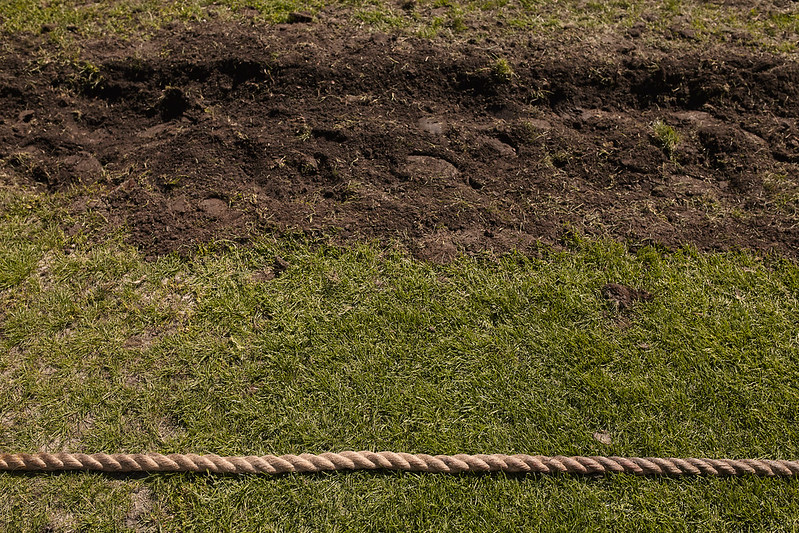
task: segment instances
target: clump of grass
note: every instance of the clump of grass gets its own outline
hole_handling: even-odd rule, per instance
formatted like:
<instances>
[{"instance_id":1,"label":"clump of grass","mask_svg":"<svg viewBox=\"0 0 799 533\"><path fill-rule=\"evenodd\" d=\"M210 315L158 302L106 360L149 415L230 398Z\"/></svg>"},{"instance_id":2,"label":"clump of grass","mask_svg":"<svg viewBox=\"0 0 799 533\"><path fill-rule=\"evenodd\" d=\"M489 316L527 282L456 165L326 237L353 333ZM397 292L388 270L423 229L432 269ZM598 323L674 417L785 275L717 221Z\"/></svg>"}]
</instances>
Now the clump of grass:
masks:
<instances>
[{"instance_id":1,"label":"clump of grass","mask_svg":"<svg viewBox=\"0 0 799 533\"><path fill-rule=\"evenodd\" d=\"M795 220L799 217L799 184L796 179L784 173L767 173L763 179L763 187L768 206L790 216Z\"/></svg>"},{"instance_id":2,"label":"clump of grass","mask_svg":"<svg viewBox=\"0 0 799 533\"><path fill-rule=\"evenodd\" d=\"M673 127L658 119L653 123L652 128L653 137L658 145L671 157L673 156L676 148L680 141L680 135Z\"/></svg>"},{"instance_id":3,"label":"clump of grass","mask_svg":"<svg viewBox=\"0 0 799 533\"><path fill-rule=\"evenodd\" d=\"M7 157L0 160L0 164L4 164L14 168L17 172L30 178L39 183L48 183L50 179L50 173L46 165L45 165L32 154L24 151L22 152L16 152Z\"/></svg>"},{"instance_id":4,"label":"clump of grass","mask_svg":"<svg viewBox=\"0 0 799 533\"><path fill-rule=\"evenodd\" d=\"M495 80L500 83L509 83L515 75L515 74L509 62L504 58L497 58L492 67L492 74Z\"/></svg>"},{"instance_id":5,"label":"clump of grass","mask_svg":"<svg viewBox=\"0 0 799 533\"><path fill-rule=\"evenodd\" d=\"M552 164L557 168L563 168L569 163L572 158L571 153L564 151L560 151L553 153L550 157Z\"/></svg>"},{"instance_id":6,"label":"clump of grass","mask_svg":"<svg viewBox=\"0 0 799 533\"><path fill-rule=\"evenodd\" d=\"M101 90L106 81L99 66L89 61L79 61L74 64L76 71L71 80L74 87L79 91L84 93L91 94Z\"/></svg>"},{"instance_id":7,"label":"clump of grass","mask_svg":"<svg viewBox=\"0 0 799 533\"><path fill-rule=\"evenodd\" d=\"M402 16L389 7L375 6L372 5L367 8L357 10L353 16L355 20L384 31L391 29L402 28L408 24L407 20Z\"/></svg>"},{"instance_id":8,"label":"clump of grass","mask_svg":"<svg viewBox=\"0 0 799 533\"><path fill-rule=\"evenodd\" d=\"M312 128L306 124L302 124L296 132L296 137L300 140L304 142L309 140L312 136Z\"/></svg>"}]
</instances>

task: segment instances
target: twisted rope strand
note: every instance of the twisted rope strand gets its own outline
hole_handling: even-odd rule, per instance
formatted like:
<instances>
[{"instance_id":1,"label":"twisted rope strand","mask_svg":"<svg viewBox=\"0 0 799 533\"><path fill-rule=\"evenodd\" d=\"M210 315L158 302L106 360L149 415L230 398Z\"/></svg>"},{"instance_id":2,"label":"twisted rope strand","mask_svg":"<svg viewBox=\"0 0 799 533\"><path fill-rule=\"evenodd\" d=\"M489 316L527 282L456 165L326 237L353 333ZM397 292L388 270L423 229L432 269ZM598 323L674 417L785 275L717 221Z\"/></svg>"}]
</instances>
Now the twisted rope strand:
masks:
<instances>
[{"instance_id":1,"label":"twisted rope strand","mask_svg":"<svg viewBox=\"0 0 799 533\"><path fill-rule=\"evenodd\" d=\"M241 474L265 474L314 473L326 471L385 470L438 473L483 473L488 472L595 475L613 473L624 473L642 476L664 475L669 476L725 476L752 475L766 477L799 477L799 461L744 459L736 460L730 459L610 457L506 455L502 454L480 455L437 455L360 451L345 451L340 453L222 457L216 455L174 454L88 454L74 453L0 454L0 471L31 472L46 472L80 470L113 473L142 472L183 472Z\"/></svg>"}]
</instances>

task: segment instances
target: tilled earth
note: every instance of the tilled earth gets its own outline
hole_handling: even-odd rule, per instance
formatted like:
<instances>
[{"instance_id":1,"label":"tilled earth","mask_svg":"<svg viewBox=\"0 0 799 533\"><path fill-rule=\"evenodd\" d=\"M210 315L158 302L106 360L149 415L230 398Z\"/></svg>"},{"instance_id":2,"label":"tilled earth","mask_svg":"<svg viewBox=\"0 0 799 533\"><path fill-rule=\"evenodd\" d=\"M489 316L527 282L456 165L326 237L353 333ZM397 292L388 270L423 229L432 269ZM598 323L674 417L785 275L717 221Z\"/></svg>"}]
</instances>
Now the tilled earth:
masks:
<instances>
[{"instance_id":1,"label":"tilled earth","mask_svg":"<svg viewBox=\"0 0 799 533\"><path fill-rule=\"evenodd\" d=\"M689 43L662 49L639 33L553 42L526 35L456 44L304 23L264 27L211 23L166 31L144 42L107 39L85 43L78 60L42 60L48 46L40 35L7 37L0 57L0 179L51 191L80 190L70 208L76 213L90 211L128 229L129 240L149 256L191 250L195 244L222 237L245 241L256 233L299 230L345 242L354 238L401 243L419 257L444 262L460 252L529 250L538 242L557 244L568 231L672 247L691 243L702 249L747 248L796 256L799 242L799 126L799 63L737 44L711 48ZM669 144L669 126L680 139Z\"/></svg>"}]
</instances>

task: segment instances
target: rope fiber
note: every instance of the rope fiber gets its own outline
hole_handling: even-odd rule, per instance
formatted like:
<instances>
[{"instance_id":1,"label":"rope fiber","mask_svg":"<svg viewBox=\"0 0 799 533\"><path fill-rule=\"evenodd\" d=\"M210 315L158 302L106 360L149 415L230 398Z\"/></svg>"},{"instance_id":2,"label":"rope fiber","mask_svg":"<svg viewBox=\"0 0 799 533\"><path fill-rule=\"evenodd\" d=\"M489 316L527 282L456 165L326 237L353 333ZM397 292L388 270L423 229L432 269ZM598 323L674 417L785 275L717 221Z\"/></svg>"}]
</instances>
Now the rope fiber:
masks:
<instances>
[{"instance_id":1,"label":"rope fiber","mask_svg":"<svg viewBox=\"0 0 799 533\"><path fill-rule=\"evenodd\" d=\"M517 473L599 475L611 473L623 473L641 476L726 476L749 475L768 477L799 477L799 461L756 459L643 458L635 457L508 455L499 454L481 455L431 455L388 452L346 451L339 453L221 457L216 455L175 454L86 454L74 453L0 454L0 471L27 472L87 471L115 473L189 472L227 474L276 474L366 470L387 470L436 473L483 473L494 472Z\"/></svg>"}]
</instances>

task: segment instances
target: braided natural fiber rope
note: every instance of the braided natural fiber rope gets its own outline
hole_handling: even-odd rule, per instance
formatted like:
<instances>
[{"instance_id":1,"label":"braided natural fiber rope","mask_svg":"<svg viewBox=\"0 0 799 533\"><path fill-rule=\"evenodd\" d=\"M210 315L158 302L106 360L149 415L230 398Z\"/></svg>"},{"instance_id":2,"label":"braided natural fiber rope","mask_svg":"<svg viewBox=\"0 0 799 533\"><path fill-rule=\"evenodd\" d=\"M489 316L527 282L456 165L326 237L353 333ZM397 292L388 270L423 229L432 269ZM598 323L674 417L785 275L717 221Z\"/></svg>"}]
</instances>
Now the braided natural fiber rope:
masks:
<instances>
[{"instance_id":1,"label":"braided natural fiber rope","mask_svg":"<svg viewBox=\"0 0 799 533\"><path fill-rule=\"evenodd\" d=\"M481 455L437 455L360 451L346 451L341 453L223 457L212 455L177 454L74 454L68 453L0 454L0 471L49 472L55 471L82 470L113 473L136 472L201 472L235 474L258 474L313 473L326 471L381 470L440 473L475 473L496 472L553 474L557 473L586 475L613 473L627 473L641 476L658 475L676 476L687 475L732 476L738 475L777 476L799 476L799 461L742 459L738 460L727 459L608 457L505 455L501 454Z\"/></svg>"}]
</instances>

